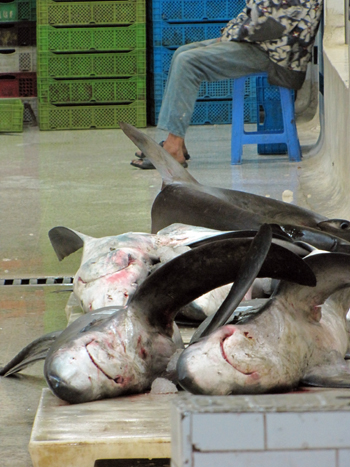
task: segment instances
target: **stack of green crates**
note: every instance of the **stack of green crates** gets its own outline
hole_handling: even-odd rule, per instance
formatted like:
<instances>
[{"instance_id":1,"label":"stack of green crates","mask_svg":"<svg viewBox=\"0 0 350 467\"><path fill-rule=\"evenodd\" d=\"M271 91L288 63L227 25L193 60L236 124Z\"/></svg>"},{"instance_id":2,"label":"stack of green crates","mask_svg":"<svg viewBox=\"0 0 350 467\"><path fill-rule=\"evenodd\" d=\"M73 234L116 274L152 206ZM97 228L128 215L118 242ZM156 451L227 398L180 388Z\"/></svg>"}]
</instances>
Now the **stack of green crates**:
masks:
<instances>
[{"instance_id":1,"label":"stack of green crates","mask_svg":"<svg viewBox=\"0 0 350 467\"><path fill-rule=\"evenodd\" d=\"M1 98L0 101L0 132L23 132L23 118L24 106L21 99L9 98L11 99Z\"/></svg>"},{"instance_id":2,"label":"stack of green crates","mask_svg":"<svg viewBox=\"0 0 350 467\"><path fill-rule=\"evenodd\" d=\"M145 0L112 1L67 1L37 0L37 71L39 118L40 130L47 130L105 128L119 128L118 122L124 121L138 127L146 127L146 51L145 18Z\"/></svg>"},{"instance_id":3,"label":"stack of green crates","mask_svg":"<svg viewBox=\"0 0 350 467\"><path fill-rule=\"evenodd\" d=\"M33 111L36 107L36 85L35 79L36 61L35 33L36 29L36 0L0 0L0 131L14 131L19 132L23 131L23 122L35 122ZM22 105L25 100L26 106Z\"/></svg>"}]
</instances>

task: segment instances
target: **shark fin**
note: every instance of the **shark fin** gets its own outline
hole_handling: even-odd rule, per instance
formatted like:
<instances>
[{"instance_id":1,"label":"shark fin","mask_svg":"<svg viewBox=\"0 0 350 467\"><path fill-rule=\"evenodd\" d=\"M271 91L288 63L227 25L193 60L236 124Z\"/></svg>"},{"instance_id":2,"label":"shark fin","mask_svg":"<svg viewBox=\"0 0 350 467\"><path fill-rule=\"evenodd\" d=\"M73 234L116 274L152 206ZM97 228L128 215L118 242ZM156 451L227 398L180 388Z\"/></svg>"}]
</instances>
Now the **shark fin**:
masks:
<instances>
[{"instance_id":1,"label":"shark fin","mask_svg":"<svg viewBox=\"0 0 350 467\"><path fill-rule=\"evenodd\" d=\"M303 312L311 320L319 321L321 317L321 311L320 307L325 301L329 297L334 293L340 290L350 287L350 277L349 273L350 267L350 255L342 253L322 253L310 255L302 260L313 270L317 280L316 287L311 288L285 281L281 282L275 294L276 299L285 300L296 309ZM350 297L345 296L343 300L348 301L348 306L350 306Z\"/></svg>"},{"instance_id":2,"label":"shark fin","mask_svg":"<svg viewBox=\"0 0 350 467\"><path fill-rule=\"evenodd\" d=\"M120 121L119 125L124 132L155 166L161 175L165 185L176 181L186 182L192 184L198 184L198 182L190 175L188 171L184 168L164 149L151 138L131 125Z\"/></svg>"},{"instance_id":3,"label":"shark fin","mask_svg":"<svg viewBox=\"0 0 350 467\"><path fill-rule=\"evenodd\" d=\"M137 309L142 309L152 325L158 326L169 333L172 328L173 319L180 308L209 291L226 284L233 282L237 279L239 269L252 243L250 239L229 239L210 243L193 249L177 257L160 267L143 282L130 300L129 307ZM259 277L270 277L278 279L293 280L311 286L315 286L316 280L311 269L297 255L278 245L271 244L267 257L259 273Z\"/></svg>"},{"instance_id":4,"label":"shark fin","mask_svg":"<svg viewBox=\"0 0 350 467\"><path fill-rule=\"evenodd\" d=\"M75 252L84 246L84 242L89 237L85 235L68 228L62 226L58 226L51 229L48 234L50 241L59 260L60 261L71 254Z\"/></svg>"},{"instance_id":5,"label":"shark fin","mask_svg":"<svg viewBox=\"0 0 350 467\"><path fill-rule=\"evenodd\" d=\"M257 276L265 260L271 245L272 239L272 232L271 227L267 224L263 224L252 241L251 245L237 275L237 279L234 283L227 297L215 314L213 319L208 326L202 333L200 337L203 337L208 335L214 330L223 325L237 307Z\"/></svg>"},{"instance_id":6,"label":"shark fin","mask_svg":"<svg viewBox=\"0 0 350 467\"><path fill-rule=\"evenodd\" d=\"M10 362L0 369L0 376L9 376L18 372L28 367L36 362L40 360L44 360L51 346L56 339L61 333L61 331L56 331L51 333L46 334L35 340L22 349Z\"/></svg>"}]
</instances>

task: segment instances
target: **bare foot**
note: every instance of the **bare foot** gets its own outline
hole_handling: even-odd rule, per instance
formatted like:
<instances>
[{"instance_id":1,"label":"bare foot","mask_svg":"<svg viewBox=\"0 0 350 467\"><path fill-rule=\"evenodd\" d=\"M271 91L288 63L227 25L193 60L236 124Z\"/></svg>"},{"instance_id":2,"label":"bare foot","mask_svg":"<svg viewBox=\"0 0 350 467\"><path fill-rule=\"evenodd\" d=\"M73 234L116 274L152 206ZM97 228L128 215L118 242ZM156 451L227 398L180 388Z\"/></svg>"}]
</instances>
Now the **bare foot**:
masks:
<instances>
[{"instance_id":1,"label":"bare foot","mask_svg":"<svg viewBox=\"0 0 350 467\"><path fill-rule=\"evenodd\" d=\"M163 144L163 148L176 160L181 163L185 162L184 149L184 139L178 136L173 135L170 133L167 138L164 142Z\"/></svg>"},{"instance_id":2,"label":"bare foot","mask_svg":"<svg viewBox=\"0 0 350 467\"><path fill-rule=\"evenodd\" d=\"M190 158L183 138L175 136L176 135L169 134L168 138L164 141L162 141L162 147L179 162L182 163ZM141 159L146 157L140 150L136 152L135 151L135 155Z\"/></svg>"},{"instance_id":3,"label":"bare foot","mask_svg":"<svg viewBox=\"0 0 350 467\"><path fill-rule=\"evenodd\" d=\"M184 144L184 139L175 135L169 134L167 138L163 144L163 148L178 162L186 168L188 166L185 158L183 150ZM131 161L131 165L143 169L153 169L155 168L151 161L146 157Z\"/></svg>"}]
</instances>

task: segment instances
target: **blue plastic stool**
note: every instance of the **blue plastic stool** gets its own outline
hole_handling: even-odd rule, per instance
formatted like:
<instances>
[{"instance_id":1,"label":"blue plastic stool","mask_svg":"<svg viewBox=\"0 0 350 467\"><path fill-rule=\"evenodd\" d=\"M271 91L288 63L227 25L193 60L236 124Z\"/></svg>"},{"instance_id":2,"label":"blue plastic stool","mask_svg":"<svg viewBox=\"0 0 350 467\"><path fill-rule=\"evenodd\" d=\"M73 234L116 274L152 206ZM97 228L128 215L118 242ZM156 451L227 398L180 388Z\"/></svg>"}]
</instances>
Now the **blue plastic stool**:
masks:
<instances>
[{"instance_id":1,"label":"blue plastic stool","mask_svg":"<svg viewBox=\"0 0 350 467\"><path fill-rule=\"evenodd\" d=\"M267 73L263 73L247 75L241 78L235 78L233 84L232 126L231 147L231 165L241 164L242 153L244 144L275 144L286 143L290 162L294 162L301 161L301 150L298 138L294 114L294 106L291 90L283 87L278 87L280 94L283 124L283 129L274 131L262 131L246 132L244 129L244 98L245 80L249 77L267 77Z\"/></svg>"}]
</instances>

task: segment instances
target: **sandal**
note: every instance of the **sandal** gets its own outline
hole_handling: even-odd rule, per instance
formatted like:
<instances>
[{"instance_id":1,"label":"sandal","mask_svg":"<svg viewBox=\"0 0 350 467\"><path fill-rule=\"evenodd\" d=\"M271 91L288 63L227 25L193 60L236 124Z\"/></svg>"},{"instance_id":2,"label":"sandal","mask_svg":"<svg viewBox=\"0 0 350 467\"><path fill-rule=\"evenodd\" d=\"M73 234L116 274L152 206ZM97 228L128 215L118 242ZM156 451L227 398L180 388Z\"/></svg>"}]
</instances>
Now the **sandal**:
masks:
<instances>
[{"instance_id":1,"label":"sandal","mask_svg":"<svg viewBox=\"0 0 350 467\"><path fill-rule=\"evenodd\" d=\"M136 152L135 151L135 156L139 158L140 159L145 159L146 157L144 153L142 151L141 154L139 154ZM190 158L190 156L188 152L187 152L184 154L185 160L189 160ZM163 147L164 141L162 141L158 144L162 147Z\"/></svg>"},{"instance_id":2,"label":"sandal","mask_svg":"<svg viewBox=\"0 0 350 467\"><path fill-rule=\"evenodd\" d=\"M145 170L155 169L155 167L149 159L145 157L139 159L131 161L131 163L130 164L135 167ZM187 162L185 160L183 163L179 163L185 168L189 167L188 166Z\"/></svg>"}]
</instances>

